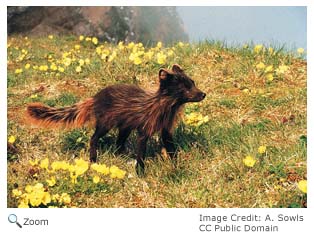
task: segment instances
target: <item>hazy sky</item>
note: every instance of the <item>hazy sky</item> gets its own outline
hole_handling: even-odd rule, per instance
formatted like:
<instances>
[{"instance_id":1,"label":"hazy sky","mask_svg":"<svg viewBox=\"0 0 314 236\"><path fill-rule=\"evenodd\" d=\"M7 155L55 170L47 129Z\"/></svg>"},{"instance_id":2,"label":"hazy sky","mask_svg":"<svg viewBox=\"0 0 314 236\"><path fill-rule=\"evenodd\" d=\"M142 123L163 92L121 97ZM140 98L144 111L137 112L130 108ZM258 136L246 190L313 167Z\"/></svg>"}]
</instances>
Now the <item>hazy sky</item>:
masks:
<instances>
[{"instance_id":1,"label":"hazy sky","mask_svg":"<svg viewBox=\"0 0 314 236\"><path fill-rule=\"evenodd\" d=\"M241 44L252 41L256 44L260 43L276 45L281 45L285 44L288 49L301 47L306 48L306 17L307 11L306 7L176 7L183 21L191 41L197 41L205 39L216 39L225 41L229 44Z\"/></svg>"}]
</instances>

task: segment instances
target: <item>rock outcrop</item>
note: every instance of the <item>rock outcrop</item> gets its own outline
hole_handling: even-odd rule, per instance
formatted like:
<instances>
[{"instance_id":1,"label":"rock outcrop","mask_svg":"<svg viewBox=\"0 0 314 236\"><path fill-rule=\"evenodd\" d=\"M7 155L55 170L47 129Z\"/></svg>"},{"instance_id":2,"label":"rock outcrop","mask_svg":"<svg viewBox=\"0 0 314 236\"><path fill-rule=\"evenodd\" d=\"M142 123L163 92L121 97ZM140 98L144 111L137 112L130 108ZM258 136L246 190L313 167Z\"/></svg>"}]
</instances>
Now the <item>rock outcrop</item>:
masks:
<instances>
[{"instance_id":1,"label":"rock outcrop","mask_svg":"<svg viewBox=\"0 0 314 236\"><path fill-rule=\"evenodd\" d=\"M176 7L112 7L108 6L88 7L46 7L24 6L22 7L8 7L7 10L8 35L16 34L31 35L46 35L50 34L65 35L70 34L96 36L101 40L115 43L121 41L140 41L144 43L153 43L160 41L167 43L171 43L177 41L187 41L188 37L184 30L183 24L176 11Z\"/></svg>"}]
</instances>

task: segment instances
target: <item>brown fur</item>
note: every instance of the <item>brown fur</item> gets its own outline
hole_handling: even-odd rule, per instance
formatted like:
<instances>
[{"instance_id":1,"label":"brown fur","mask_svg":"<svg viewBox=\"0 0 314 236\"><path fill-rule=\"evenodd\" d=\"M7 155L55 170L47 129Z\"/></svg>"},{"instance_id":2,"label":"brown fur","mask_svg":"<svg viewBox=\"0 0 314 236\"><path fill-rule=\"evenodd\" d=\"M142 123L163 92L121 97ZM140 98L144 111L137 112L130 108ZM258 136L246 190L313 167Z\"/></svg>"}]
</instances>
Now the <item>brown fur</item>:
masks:
<instances>
[{"instance_id":1,"label":"brown fur","mask_svg":"<svg viewBox=\"0 0 314 236\"><path fill-rule=\"evenodd\" d=\"M137 167L136 169L138 174L143 173L146 148L146 141L156 132L160 133L162 138L163 143L168 153L173 157L176 151L172 136L174 125L179 112L185 103L190 102L198 102L204 99L205 95L202 91L195 87L194 81L190 79L178 65L173 65L172 70L160 69L159 74L160 87L156 92L151 92L145 91L137 86L124 84L109 86L103 89L92 98L90 98L81 103L76 104L70 107L62 108L51 108L38 103L31 104L27 107L28 121L44 127L52 127L61 126L69 128L73 128L80 127L87 123L92 123L96 128L95 132L90 141L90 157L91 161L95 162L97 157L97 152L98 140L103 136L111 129L115 127L119 129L119 133L117 141L118 150L123 152L126 139L132 130L136 129L138 133Z\"/></svg>"}]
</instances>

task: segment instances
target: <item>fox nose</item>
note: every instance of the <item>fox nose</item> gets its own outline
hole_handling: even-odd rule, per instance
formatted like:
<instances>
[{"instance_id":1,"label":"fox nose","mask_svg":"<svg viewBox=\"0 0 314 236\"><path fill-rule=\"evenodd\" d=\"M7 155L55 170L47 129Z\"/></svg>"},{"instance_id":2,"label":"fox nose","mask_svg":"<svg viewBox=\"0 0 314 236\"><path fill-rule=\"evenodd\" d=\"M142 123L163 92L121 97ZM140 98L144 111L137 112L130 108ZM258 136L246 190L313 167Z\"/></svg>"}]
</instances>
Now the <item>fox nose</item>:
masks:
<instances>
[{"instance_id":1,"label":"fox nose","mask_svg":"<svg viewBox=\"0 0 314 236\"><path fill-rule=\"evenodd\" d=\"M202 93L201 97L202 97L203 100L206 96L206 93Z\"/></svg>"}]
</instances>

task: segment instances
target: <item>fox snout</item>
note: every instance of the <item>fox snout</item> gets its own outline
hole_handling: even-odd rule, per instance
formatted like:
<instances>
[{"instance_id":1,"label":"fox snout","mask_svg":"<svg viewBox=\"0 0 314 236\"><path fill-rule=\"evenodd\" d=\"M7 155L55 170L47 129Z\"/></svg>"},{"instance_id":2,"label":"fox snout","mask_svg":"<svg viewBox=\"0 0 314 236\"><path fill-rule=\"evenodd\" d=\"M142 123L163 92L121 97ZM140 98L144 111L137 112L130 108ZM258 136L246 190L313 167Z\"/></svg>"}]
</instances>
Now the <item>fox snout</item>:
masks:
<instances>
[{"instance_id":1,"label":"fox snout","mask_svg":"<svg viewBox=\"0 0 314 236\"><path fill-rule=\"evenodd\" d=\"M197 90L193 92L193 96L191 98L190 96L189 102L199 102L203 100L206 96L206 93L202 92L201 90L197 89Z\"/></svg>"}]
</instances>

